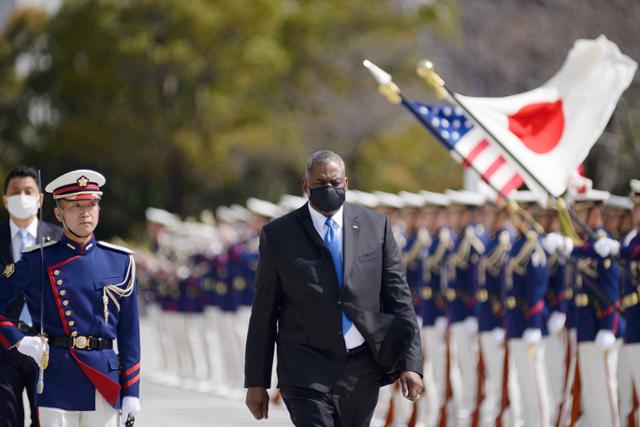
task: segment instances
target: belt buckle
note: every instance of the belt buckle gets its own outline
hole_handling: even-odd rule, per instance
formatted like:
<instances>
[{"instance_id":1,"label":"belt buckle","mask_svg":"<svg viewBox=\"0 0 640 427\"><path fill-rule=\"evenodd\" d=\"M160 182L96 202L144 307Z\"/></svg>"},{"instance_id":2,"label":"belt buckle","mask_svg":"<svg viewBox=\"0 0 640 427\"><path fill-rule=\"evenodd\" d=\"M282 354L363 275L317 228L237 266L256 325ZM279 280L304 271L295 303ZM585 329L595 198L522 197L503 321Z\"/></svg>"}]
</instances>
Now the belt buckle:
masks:
<instances>
[{"instance_id":1,"label":"belt buckle","mask_svg":"<svg viewBox=\"0 0 640 427\"><path fill-rule=\"evenodd\" d=\"M74 338L73 345L76 348L81 350L89 347L89 341L87 337L83 336L78 336Z\"/></svg>"}]
</instances>

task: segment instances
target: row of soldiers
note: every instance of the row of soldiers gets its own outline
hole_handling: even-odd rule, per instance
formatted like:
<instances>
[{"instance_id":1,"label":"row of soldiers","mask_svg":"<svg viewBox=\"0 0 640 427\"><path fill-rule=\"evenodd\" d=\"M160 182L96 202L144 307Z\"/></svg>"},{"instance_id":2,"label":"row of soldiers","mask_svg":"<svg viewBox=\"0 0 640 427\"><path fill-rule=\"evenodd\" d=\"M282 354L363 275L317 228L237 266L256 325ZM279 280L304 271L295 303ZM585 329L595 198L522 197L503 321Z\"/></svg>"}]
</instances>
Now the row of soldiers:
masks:
<instances>
[{"instance_id":1,"label":"row of soldiers","mask_svg":"<svg viewBox=\"0 0 640 427\"><path fill-rule=\"evenodd\" d=\"M402 193L347 191L347 201L387 213L400 247L422 332L426 392L415 404L400 398L397 386L383 387L372 425L418 426L519 425L529 426L570 425L607 426L632 425L637 405L631 379L640 377L640 360L634 352L640 351L640 323L635 318L638 301L637 259L640 254L640 237L636 237L634 215L636 195L640 195L640 182L633 181L630 199L590 189L573 197L573 210L588 232L581 243L562 235L558 210L552 205L541 206L531 192L517 192L513 197L525 211L519 217L505 204L479 193L462 191ZM151 208L147 212L150 249L137 251L140 284L148 317L160 333L155 341L162 358L156 380L234 397L242 396L244 341L253 297L253 282L258 259L258 233L264 223L304 204L306 199L286 194L278 204L250 198L245 206L219 207L215 214L204 212L200 222L183 222L168 212Z\"/></svg>"},{"instance_id":2,"label":"row of soldiers","mask_svg":"<svg viewBox=\"0 0 640 427\"><path fill-rule=\"evenodd\" d=\"M567 209L547 203L540 205L532 192L518 192L511 197L525 210L515 216L509 206L477 193L448 191L444 194L431 193L388 195L387 205L396 204L386 211L397 229L396 237L402 246L408 282L413 292L416 312L422 323L426 390L424 397L415 407L393 397L393 388L381 394L376 420L377 425L390 424L389 406L393 407L393 425L470 425L565 426L569 425L606 426L635 425L637 414L637 389L640 376L640 319L638 315L638 258L640 247L634 220L640 219L640 182L633 180L631 197L612 196L607 192L589 189L573 196L573 221ZM582 240L565 237L573 223L577 223Z\"/></svg>"}]
</instances>

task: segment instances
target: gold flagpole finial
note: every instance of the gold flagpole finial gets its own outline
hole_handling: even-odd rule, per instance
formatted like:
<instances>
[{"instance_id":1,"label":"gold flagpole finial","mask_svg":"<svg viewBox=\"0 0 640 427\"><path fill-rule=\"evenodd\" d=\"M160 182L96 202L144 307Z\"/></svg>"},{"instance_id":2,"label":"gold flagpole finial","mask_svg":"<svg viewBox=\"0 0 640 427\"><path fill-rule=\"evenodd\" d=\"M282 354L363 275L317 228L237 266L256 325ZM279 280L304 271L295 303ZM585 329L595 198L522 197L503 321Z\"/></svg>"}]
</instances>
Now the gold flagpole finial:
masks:
<instances>
[{"instance_id":1,"label":"gold flagpole finial","mask_svg":"<svg viewBox=\"0 0 640 427\"><path fill-rule=\"evenodd\" d=\"M380 68L369 60L365 59L363 62L363 66L367 68L379 85L378 91L387 98L390 103L395 104L399 104L401 101L400 90L396 84L392 80L391 75Z\"/></svg>"},{"instance_id":2,"label":"gold flagpole finial","mask_svg":"<svg viewBox=\"0 0 640 427\"><path fill-rule=\"evenodd\" d=\"M427 60L422 60L417 63L416 69L416 73L427 82L428 85L432 87L438 97L438 98L442 99L446 98L446 93L444 89L445 81L434 71L434 65L431 61Z\"/></svg>"}]
</instances>

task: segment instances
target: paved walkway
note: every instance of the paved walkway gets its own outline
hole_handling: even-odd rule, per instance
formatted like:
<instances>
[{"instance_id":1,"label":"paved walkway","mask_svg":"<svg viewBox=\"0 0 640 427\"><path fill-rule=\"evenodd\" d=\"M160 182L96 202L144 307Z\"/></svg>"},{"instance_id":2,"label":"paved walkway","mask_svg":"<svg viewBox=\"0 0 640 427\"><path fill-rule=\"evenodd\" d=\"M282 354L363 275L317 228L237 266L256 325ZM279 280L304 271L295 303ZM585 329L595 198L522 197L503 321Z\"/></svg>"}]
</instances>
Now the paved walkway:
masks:
<instances>
[{"instance_id":1,"label":"paved walkway","mask_svg":"<svg viewBox=\"0 0 640 427\"><path fill-rule=\"evenodd\" d=\"M292 426L285 408L279 406L271 406L269 420L256 421L246 408L241 400L231 400L200 393L178 389L146 382L143 382L141 392L143 409L135 423L135 427L173 427L177 426L188 427L213 426L217 427L270 426Z\"/></svg>"}]
</instances>

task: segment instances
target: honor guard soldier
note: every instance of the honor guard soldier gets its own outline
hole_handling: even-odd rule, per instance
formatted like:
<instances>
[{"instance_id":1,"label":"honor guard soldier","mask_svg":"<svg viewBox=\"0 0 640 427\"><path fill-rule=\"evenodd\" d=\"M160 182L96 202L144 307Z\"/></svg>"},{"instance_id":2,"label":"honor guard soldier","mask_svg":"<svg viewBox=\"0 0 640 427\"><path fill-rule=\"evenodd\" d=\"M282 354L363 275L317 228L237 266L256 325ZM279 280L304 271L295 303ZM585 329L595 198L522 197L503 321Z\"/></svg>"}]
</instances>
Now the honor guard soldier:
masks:
<instances>
[{"instance_id":1,"label":"honor guard soldier","mask_svg":"<svg viewBox=\"0 0 640 427\"><path fill-rule=\"evenodd\" d=\"M505 352L504 310L503 304L504 282L505 269L508 261L513 239L510 230L509 213L504 203L487 202L485 208L485 222L489 236L489 241L485 252L480 259L478 277L479 286L476 295L477 302L476 311L478 319L480 349L484 364L484 397L481 408L481 425L494 425L501 409Z\"/></svg>"},{"instance_id":2,"label":"honor guard soldier","mask_svg":"<svg viewBox=\"0 0 640 427\"><path fill-rule=\"evenodd\" d=\"M420 300L419 296L424 286L423 273L423 263L431 238L424 224L425 216L422 211L425 201L422 195L403 191L397 195L403 199L403 207L400 213L401 220L404 225L404 234L405 240L404 245L401 249L407 282L411 291L415 310L420 323ZM396 396L394 400L394 426L407 426L415 410L416 412L418 402L411 402Z\"/></svg>"},{"instance_id":3,"label":"honor guard soldier","mask_svg":"<svg viewBox=\"0 0 640 427\"><path fill-rule=\"evenodd\" d=\"M419 317L419 300L418 296L423 286L423 260L431 240L429 233L423 223L424 219L421 211L424 204L424 199L421 195L402 191L399 195L404 200L404 206L401 212L401 217L404 224L405 232L405 244L402 248L402 260L406 270L406 274L407 282L411 290L416 311Z\"/></svg>"},{"instance_id":4,"label":"honor guard soldier","mask_svg":"<svg viewBox=\"0 0 640 427\"><path fill-rule=\"evenodd\" d=\"M478 406L477 384L479 380L478 375L479 350L477 333L476 300L478 264L481 256L485 251L487 240L486 232L482 220L485 196L479 193L447 190L445 194L450 198L449 214L457 240L449 258L448 272L449 278L446 295L450 337L449 338L451 366L450 373L454 404L457 412L457 426L464 427L470 425L474 413Z\"/></svg>"},{"instance_id":5,"label":"honor guard soldier","mask_svg":"<svg viewBox=\"0 0 640 427\"><path fill-rule=\"evenodd\" d=\"M624 427L628 426L629 416L633 417L632 411L635 412L634 405L633 380L628 350L624 345L624 338L626 334L627 318L624 306L624 295L628 294L628 289L633 289L633 283L630 275L629 258L621 254L620 274L621 314L619 321L619 327L616 335L618 351L617 376L617 381L620 421L620 425ZM633 227L632 215L633 205L631 198L617 195L610 195L604 205L604 228L610 232L613 238L617 239L622 245L621 252L628 251L627 238Z\"/></svg>"},{"instance_id":6,"label":"honor guard soldier","mask_svg":"<svg viewBox=\"0 0 640 427\"><path fill-rule=\"evenodd\" d=\"M395 194L379 191L373 193L377 199L378 203L376 209L387 216L391 225L394 236L399 247L404 247L406 243L405 226L401 216L401 211L405 204L403 198Z\"/></svg>"},{"instance_id":7,"label":"honor guard soldier","mask_svg":"<svg viewBox=\"0 0 640 427\"><path fill-rule=\"evenodd\" d=\"M545 305L544 298L548 285L548 266L546 256L540 241L541 237L532 227L514 218L518 232L512 247L505 277L506 281L505 303L509 360L508 387L511 412L515 425L541 425L546 426L551 425L543 344L544 316ZM511 198L530 212L537 200L532 192L522 191L514 194Z\"/></svg>"},{"instance_id":8,"label":"honor guard soldier","mask_svg":"<svg viewBox=\"0 0 640 427\"><path fill-rule=\"evenodd\" d=\"M423 264L423 286L418 296L420 300L418 316L422 319L422 328L421 333L424 350L424 366L423 370L424 380L428 386L418 411L417 423L426 427L431 427L437 425L440 415L444 412L446 405L447 363L447 352L446 331L447 325L445 301L444 297L447 285L447 263L449 255L455 244L455 238L451 230L448 226L447 215L447 207L451 201L443 194L435 193L424 190L420 192L426 202L423 209L427 230L432 237L431 243L427 249Z\"/></svg>"},{"instance_id":9,"label":"honor guard soldier","mask_svg":"<svg viewBox=\"0 0 640 427\"><path fill-rule=\"evenodd\" d=\"M244 360L245 354L244 344L246 341L248 328L254 296L256 271L259 259L259 237L263 226L283 213L281 207L268 201L256 198L249 198L246 203L249 213L247 241L242 246L242 251L239 256L233 279L234 286L239 294L239 303L236 315L235 329L237 334L241 359ZM305 199L299 198L289 200L293 206ZM272 372L273 380L277 380L274 368ZM271 395L276 395L274 390ZM297 207L303 206L304 202Z\"/></svg>"},{"instance_id":10,"label":"honor guard soldier","mask_svg":"<svg viewBox=\"0 0 640 427\"><path fill-rule=\"evenodd\" d=\"M567 360L571 360L571 350L568 346L568 335L565 328L568 308L568 289L567 285L569 276L568 265L574 245L573 240L561 234L558 213L554 204L550 201L547 206L542 207L536 215L536 219L546 232L541 242L547 256L547 261L549 272L549 280L547 292L545 296L545 315L547 335L543 339L545 350L544 356L549 388L549 401L550 419L555 423L558 418L561 405L564 397Z\"/></svg>"},{"instance_id":11,"label":"honor guard soldier","mask_svg":"<svg viewBox=\"0 0 640 427\"><path fill-rule=\"evenodd\" d=\"M616 336L619 320L619 268L615 258L618 254L620 246L618 242L610 238L603 227L602 206L610 194L604 191L590 190L584 193L576 195L574 201L574 210L581 220L595 232L587 237L583 245L574 249L573 254L577 267L574 299L577 315L578 362L582 389L583 415L588 425L599 426L618 426L619 420L616 381L616 373L617 355Z\"/></svg>"},{"instance_id":12,"label":"honor guard soldier","mask_svg":"<svg viewBox=\"0 0 640 427\"><path fill-rule=\"evenodd\" d=\"M81 426L117 426L119 408L126 419L139 411L140 345L135 266L132 252L127 249L95 240L93 232L98 224L100 207L99 203L106 178L92 170L76 170L62 175L47 185L46 191L52 194L56 203L55 216L64 225L64 234L60 241L52 241L25 251L20 261L5 268L0 278L0 340L6 348L17 347L18 351L33 357L41 369L36 401L42 426L76 425ZM33 318L35 328L44 331L40 336L26 336L17 326L4 316L4 303L21 293L24 295ZM114 353L114 342L117 338L119 354Z\"/></svg>"},{"instance_id":13,"label":"honor guard soldier","mask_svg":"<svg viewBox=\"0 0 640 427\"><path fill-rule=\"evenodd\" d=\"M632 213L635 227L622 238L621 256L625 269L622 280L621 304L626 322L624 337L624 343L619 356L622 363L626 363L632 382L633 390L637 399L640 395L640 234L637 229L640 222L640 180L632 179L630 183L631 190L630 197L632 204ZM632 410L637 412L637 408L630 408L624 411L622 407L623 400L621 395L621 418L624 420ZM621 375L617 375L620 380ZM637 415L632 412L632 416Z\"/></svg>"}]
</instances>

